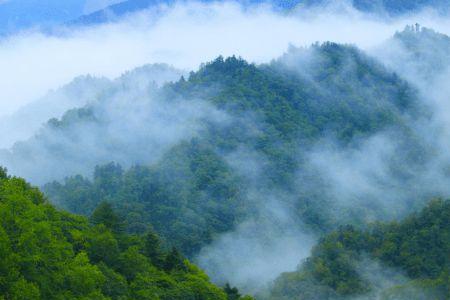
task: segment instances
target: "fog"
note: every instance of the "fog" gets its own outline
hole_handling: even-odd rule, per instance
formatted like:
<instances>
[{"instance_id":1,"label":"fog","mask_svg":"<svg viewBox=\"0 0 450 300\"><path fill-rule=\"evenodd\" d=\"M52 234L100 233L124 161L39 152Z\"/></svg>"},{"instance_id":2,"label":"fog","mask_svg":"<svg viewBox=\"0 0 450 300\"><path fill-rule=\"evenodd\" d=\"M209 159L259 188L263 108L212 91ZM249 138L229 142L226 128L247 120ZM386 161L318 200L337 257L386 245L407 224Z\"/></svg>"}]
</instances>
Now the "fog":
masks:
<instances>
[{"instance_id":1,"label":"fog","mask_svg":"<svg viewBox=\"0 0 450 300\"><path fill-rule=\"evenodd\" d=\"M226 115L209 104L198 99L162 101L158 95L158 85L156 80L178 80L182 73L164 65L150 65L125 74L113 82L98 85L98 79L88 78L87 85L95 85L94 94L80 109L73 109L64 114L61 120L52 119L28 140L14 144L10 151L0 151L0 160L12 173L26 178L35 184L42 185L50 181L62 179L66 176L76 174L89 175L95 166L113 161L128 167L134 164L153 164L172 146L183 140L187 140L199 133L205 120L213 122L226 122Z\"/></svg>"},{"instance_id":2,"label":"fog","mask_svg":"<svg viewBox=\"0 0 450 300\"><path fill-rule=\"evenodd\" d=\"M263 156L248 149L241 148L226 157L228 164L249 183L245 197L247 201L253 203L254 209L253 215L238 225L234 231L223 234L210 245L204 247L195 260L214 280L222 285L229 284L240 287L245 292L255 294L268 289L271 282L280 274L287 271L294 271L301 260L308 256L309 251L316 241L315 235L293 213L294 209L288 204L293 202L294 195L286 192L275 190L269 190L264 187L265 177L263 166L268 163Z\"/></svg>"}]
</instances>

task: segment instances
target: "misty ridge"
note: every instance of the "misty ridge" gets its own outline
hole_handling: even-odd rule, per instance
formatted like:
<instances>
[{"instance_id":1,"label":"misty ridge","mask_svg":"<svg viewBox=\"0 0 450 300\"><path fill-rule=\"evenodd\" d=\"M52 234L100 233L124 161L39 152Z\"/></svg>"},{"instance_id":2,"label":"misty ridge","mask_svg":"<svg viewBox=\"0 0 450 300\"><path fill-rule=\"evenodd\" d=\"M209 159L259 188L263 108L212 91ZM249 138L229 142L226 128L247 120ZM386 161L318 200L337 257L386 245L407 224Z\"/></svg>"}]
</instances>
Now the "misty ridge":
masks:
<instances>
[{"instance_id":1,"label":"misty ridge","mask_svg":"<svg viewBox=\"0 0 450 300\"><path fill-rule=\"evenodd\" d=\"M324 15L350 16L354 21L367 16L384 31L395 28L388 36L383 32L367 46L361 38L354 43L329 40L288 46L276 55L263 50L261 56L253 45L245 55L213 56L203 53L203 60L198 70L178 58L194 56L172 52L166 48L163 55L172 64L156 63L133 68L117 77L84 75L7 115L0 115L0 125L6 134L0 138L0 163L12 175L22 177L41 188L50 202L59 208L79 215L94 216L107 203L121 217L126 233L138 236L155 231L166 249L174 247L204 270L215 284L224 288L228 299L245 299L227 285L235 286L258 299L449 299L450 242L448 238L450 213L448 201L444 200L450 196L449 113L450 37L419 24L397 27L410 16L392 17L386 24L376 19L385 17L360 12L376 9L362 0L353 6L336 2L329 6L318 6L295 13L304 17L324 8ZM280 27L299 23L294 16L268 12L266 7L251 17L255 24L272 17ZM214 16L221 8L239 19L249 13L233 5L193 3L196 15L201 7ZM83 31L80 35L122 30L112 23ZM183 15L185 7L175 5L174 14L168 19ZM149 13L137 13L137 23ZM425 19L434 13L425 12L417 16ZM111 299L127 299L111 295Z\"/></svg>"}]
</instances>

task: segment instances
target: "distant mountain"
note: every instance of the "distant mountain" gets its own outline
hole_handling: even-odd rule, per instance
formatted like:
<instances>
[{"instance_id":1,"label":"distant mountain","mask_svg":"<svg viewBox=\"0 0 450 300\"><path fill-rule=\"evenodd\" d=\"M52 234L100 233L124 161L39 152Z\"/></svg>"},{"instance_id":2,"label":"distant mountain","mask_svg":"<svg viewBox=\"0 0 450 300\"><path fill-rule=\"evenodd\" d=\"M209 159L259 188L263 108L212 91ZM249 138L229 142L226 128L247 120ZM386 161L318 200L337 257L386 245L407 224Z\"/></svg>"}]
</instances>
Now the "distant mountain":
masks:
<instances>
[{"instance_id":1,"label":"distant mountain","mask_svg":"<svg viewBox=\"0 0 450 300\"><path fill-rule=\"evenodd\" d=\"M421 85L423 84L428 85L444 72L450 68L450 37L444 34L439 33L431 29L416 24L408 26L402 31L395 34L393 38L388 41L383 46L383 52L377 51L382 61L398 73L411 81Z\"/></svg>"},{"instance_id":2,"label":"distant mountain","mask_svg":"<svg viewBox=\"0 0 450 300\"><path fill-rule=\"evenodd\" d=\"M106 8L78 18L69 24L81 25L98 24L113 21L119 18L145 9L154 8L160 5L171 5L177 2L182 2L175 0L129 0L110 6ZM275 8L282 9L291 9L301 2L301 0L277 0L273 1L267 0L245 0L238 2L244 5L250 5L266 3L272 4ZM209 0L201 0L197 2L209 3L217 1Z\"/></svg>"},{"instance_id":3,"label":"distant mountain","mask_svg":"<svg viewBox=\"0 0 450 300\"><path fill-rule=\"evenodd\" d=\"M48 92L44 97L38 99L23 107L11 115L4 116L0 117L0 127L10 134L0 136L0 148L10 148L15 142L28 139L37 132L40 127L49 119L55 117L60 117L69 109L83 106L94 99L111 84L109 79L103 78L96 78L89 76L81 76L74 79L72 82L57 90Z\"/></svg>"},{"instance_id":4,"label":"distant mountain","mask_svg":"<svg viewBox=\"0 0 450 300\"><path fill-rule=\"evenodd\" d=\"M450 4L450 0L352 0L354 7L360 10L365 11L377 11L384 10L390 14L394 15L406 13L427 8L432 8L437 10L441 12L449 10Z\"/></svg>"},{"instance_id":5,"label":"distant mountain","mask_svg":"<svg viewBox=\"0 0 450 300\"><path fill-rule=\"evenodd\" d=\"M341 0L305 0L301 3L306 6L315 6L333 3L348 2L356 9L364 12L368 12L391 15L392 16L400 15L411 12L428 8L434 9L442 13L448 12L450 5L450 0L377 0L347 0L349 1Z\"/></svg>"},{"instance_id":6,"label":"distant mountain","mask_svg":"<svg viewBox=\"0 0 450 300\"><path fill-rule=\"evenodd\" d=\"M9 34L32 27L46 28L60 24L83 25L99 24L113 21L130 14L146 9L158 7L160 5L171 5L181 0L126 0L106 7L88 14L84 14L87 0L69 0L65 1L49 0L44 2L36 0L8 0L6 1L0 1L0 36ZM399 15L426 8L431 8L443 13L448 12L450 5L450 0L416 0L412 1L400 0L352 0L348 1L357 9L366 12L373 12L392 15ZM315 7L329 4L335 2L345 2L343 1L321 0L246 0L242 1L237 1L245 6L266 3L273 5L274 8L282 10L289 10L298 6L303 7ZM199 2L207 3L216 1L210 0L199 0Z\"/></svg>"},{"instance_id":7,"label":"distant mountain","mask_svg":"<svg viewBox=\"0 0 450 300\"><path fill-rule=\"evenodd\" d=\"M93 102L99 97L112 88L119 82L123 85L132 89L141 90L145 85L155 82L158 86L166 82L178 80L184 73L180 71L163 64L149 64L132 70L125 73L119 78L115 80L110 80L106 78L98 78L90 76L81 76L76 78L68 84L54 91L50 91L47 95L30 103L11 115L0 117L0 127L10 134L0 136L0 148L9 148L16 142L26 140L36 134L43 124L52 118L60 118L67 110L75 108L82 107L88 103Z\"/></svg>"}]
</instances>

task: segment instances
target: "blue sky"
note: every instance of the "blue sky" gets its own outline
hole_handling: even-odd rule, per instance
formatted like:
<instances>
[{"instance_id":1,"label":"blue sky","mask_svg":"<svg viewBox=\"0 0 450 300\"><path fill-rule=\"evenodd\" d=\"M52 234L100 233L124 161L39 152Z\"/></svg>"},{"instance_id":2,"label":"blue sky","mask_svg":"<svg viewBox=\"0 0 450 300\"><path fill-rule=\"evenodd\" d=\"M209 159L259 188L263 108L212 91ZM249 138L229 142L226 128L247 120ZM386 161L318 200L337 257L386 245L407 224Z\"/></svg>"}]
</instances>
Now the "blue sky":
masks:
<instances>
[{"instance_id":1,"label":"blue sky","mask_svg":"<svg viewBox=\"0 0 450 300\"><path fill-rule=\"evenodd\" d=\"M43 26L56 24L69 21L75 19L84 14L89 13L107 6L113 4L120 2L120 0L39 0L0 0L0 33L8 33L34 26Z\"/></svg>"}]
</instances>

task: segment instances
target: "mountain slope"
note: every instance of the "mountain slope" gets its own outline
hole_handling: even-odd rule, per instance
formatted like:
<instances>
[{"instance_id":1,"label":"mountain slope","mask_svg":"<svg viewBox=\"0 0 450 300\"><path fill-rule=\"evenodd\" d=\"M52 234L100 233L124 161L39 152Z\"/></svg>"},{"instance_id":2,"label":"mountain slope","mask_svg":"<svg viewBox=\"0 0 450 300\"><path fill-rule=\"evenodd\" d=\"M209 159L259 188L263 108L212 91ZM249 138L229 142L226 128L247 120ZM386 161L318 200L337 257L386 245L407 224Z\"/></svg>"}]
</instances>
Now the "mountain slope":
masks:
<instances>
[{"instance_id":1,"label":"mountain slope","mask_svg":"<svg viewBox=\"0 0 450 300\"><path fill-rule=\"evenodd\" d=\"M17 141L26 140L33 136L41 127L45 123L50 119L55 117L60 118L67 110L85 105L89 102L94 100L97 96L111 84L107 78L94 78L90 76L76 78L69 84L55 91L51 91L45 96L30 103L11 115L0 117L0 127L10 134L0 137L0 148L9 148Z\"/></svg>"},{"instance_id":2,"label":"mountain slope","mask_svg":"<svg viewBox=\"0 0 450 300\"><path fill-rule=\"evenodd\" d=\"M158 237L152 231L145 236L127 236L121 231L120 218L115 215L108 204L102 204L94 213L89 222L86 218L59 211L49 204L40 192L21 179L8 177L3 169L0 169L0 246L2 254L0 258L0 297L6 299L126 299L227 299L225 292L210 283L206 275L196 267L182 258L176 250L166 252L159 247Z\"/></svg>"},{"instance_id":3,"label":"mountain slope","mask_svg":"<svg viewBox=\"0 0 450 300\"><path fill-rule=\"evenodd\" d=\"M373 298L380 299L450 299L450 283L449 279L450 263L450 201L434 200L420 212L411 216L400 222L374 224L369 231L361 231L351 227L344 227L321 239L318 245L313 249L312 254L301 266L297 272L283 274L274 284L272 291L272 299L340 299L350 295L369 293L368 300ZM382 266L378 267L371 260L377 260ZM389 272L389 268L397 268L397 272ZM400 274L401 270L405 272L406 277Z\"/></svg>"},{"instance_id":4,"label":"mountain slope","mask_svg":"<svg viewBox=\"0 0 450 300\"><path fill-rule=\"evenodd\" d=\"M52 121L43 132L31 141L18 145L7 155L27 168L37 166L33 157L41 157L40 163L46 163L45 169L55 169L56 164L67 166L70 161L78 168L84 164L89 175L97 164L114 160L129 170L124 172L120 166L108 165L96 168L93 180L77 176L67 178L62 184L55 182L45 186L45 191L55 203L73 212L90 214L103 198L124 212L130 230L140 231L151 223L162 236L172 240L188 255L193 255L223 232L231 230L248 215L256 216L260 204L269 201L262 191L283 190L293 194L279 201L294 208L296 220L304 222L316 230L328 230L345 219L333 220L329 215L338 203L324 193L324 188L313 188L305 181L298 185L298 173L310 172L306 160L308 152L324 135L333 136L344 147L354 147L362 139L389 128L396 128L402 135L404 151L402 159L416 160L416 154L409 149L412 142L406 127L406 114L417 115L415 92L405 83L355 48L329 43L305 49L292 49L283 57L269 65L256 66L234 57L225 59L219 58L179 81L165 86L154 94L148 90L136 101L123 101L112 93L94 105L68 113L61 121ZM147 131L155 132L152 126L168 118L172 121L170 132L182 132L159 151L155 152L156 135L148 136ZM248 156L257 157L255 170L241 170L237 164ZM136 124L145 135L141 135L133 126L122 135L115 129L124 119ZM359 214L361 222L370 214L380 214L385 209L374 202L371 209ZM152 114L153 95L158 95L158 104L168 108ZM79 149L89 149L86 154L70 151L76 141ZM128 110L125 115L116 115L116 104ZM310 173L308 181L319 179L320 174ZM71 176L77 169L59 169ZM142 166L129 168L137 158ZM180 115L190 115L175 126ZM197 128L193 133L185 132L186 128ZM193 107L200 110L192 114ZM401 212L390 209L392 214ZM330 211L322 209L325 204ZM346 209L353 211L356 206ZM103 157L97 154L108 153Z\"/></svg>"},{"instance_id":5,"label":"mountain slope","mask_svg":"<svg viewBox=\"0 0 450 300\"><path fill-rule=\"evenodd\" d=\"M402 31L395 34L393 38L385 43L384 47L384 51L378 53L380 59L397 72L412 82L425 89L435 82L441 76L447 72L450 66L450 37L444 34L439 33L429 28L423 27L417 24L413 26L408 26Z\"/></svg>"}]
</instances>

